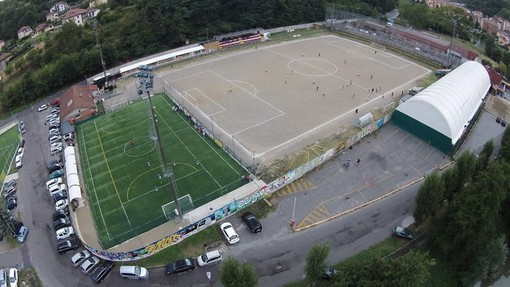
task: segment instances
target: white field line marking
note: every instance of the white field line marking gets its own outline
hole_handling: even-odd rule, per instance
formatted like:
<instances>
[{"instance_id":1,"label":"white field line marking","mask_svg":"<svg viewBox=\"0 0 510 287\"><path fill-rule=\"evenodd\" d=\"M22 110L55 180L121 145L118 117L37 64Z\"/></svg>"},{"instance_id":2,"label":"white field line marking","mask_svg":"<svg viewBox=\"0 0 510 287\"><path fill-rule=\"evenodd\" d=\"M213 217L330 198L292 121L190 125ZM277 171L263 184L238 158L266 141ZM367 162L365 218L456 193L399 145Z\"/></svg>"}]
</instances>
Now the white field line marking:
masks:
<instances>
[{"instance_id":1,"label":"white field line marking","mask_svg":"<svg viewBox=\"0 0 510 287\"><path fill-rule=\"evenodd\" d=\"M85 153L85 157L87 160L88 170L90 178L92 183L92 187L96 200L97 205L99 209L104 228L106 232L109 239L112 240L112 238L109 233L108 229L105 222L103 214L97 193L93 176L91 171L91 167L88 156L87 151L85 140L86 138L84 135L83 131L84 129L82 127L81 132L83 140L83 148Z\"/></svg>"},{"instance_id":2,"label":"white field line marking","mask_svg":"<svg viewBox=\"0 0 510 287\"><path fill-rule=\"evenodd\" d=\"M264 103L274 109L280 113L285 114L284 112L272 105L268 102L256 96L257 92L256 88L253 86L255 88L255 92L253 93L247 90L236 84L235 83L236 81L232 81L226 79L220 75L213 71L209 71L225 81L230 83L235 86L244 91L253 97ZM237 81L238 82L240 82L241 81Z\"/></svg>"},{"instance_id":3,"label":"white field line marking","mask_svg":"<svg viewBox=\"0 0 510 287\"><path fill-rule=\"evenodd\" d=\"M234 171L239 175L239 174L236 169L221 156L213 147L211 147L210 143L203 138L198 132L198 131L193 128L193 130L201 139L206 145L210 147L213 152L222 160ZM182 115L179 114L180 117L187 123L190 128L192 128L191 126L186 119L182 118ZM167 102L169 106L171 106L170 102L169 104L166 98L164 98L165 102Z\"/></svg>"},{"instance_id":4,"label":"white field line marking","mask_svg":"<svg viewBox=\"0 0 510 287\"><path fill-rule=\"evenodd\" d=\"M106 165L112 181L117 197L128 222L128 223L132 231L133 229L133 227L128 216L126 211L122 202L112 174L111 175L111 170L108 163L106 156L106 155L104 152L103 146L99 135L99 131L97 127L97 123L94 119L94 123L96 131L100 145Z\"/></svg>"},{"instance_id":5,"label":"white field line marking","mask_svg":"<svg viewBox=\"0 0 510 287\"><path fill-rule=\"evenodd\" d=\"M181 143L185 148L194 158L198 160L198 159L188 147L181 139L177 134L175 136ZM160 117L167 127L173 132L173 130L172 128L162 116L157 109L156 112ZM220 188L221 186L221 185L209 172L202 164L200 164L209 175L216 183ZM167 103L170 105L168 102Z\"/></svg>"},{"instance_id":6,"label":"white field line marking","mask_svg":"<svg viewBox=\"0 0 510 287\"><path fill-rule=\"evenodd\" d=\"M221 111L215 113L212 115L216 114L221 113L226 111L226 109L215 101L208 96L200 90L196 88L194 88L184 91L189 95L188 91L196 91L201 94L210 101L212 102L219 107Z\"/></svg>"}]
</instances>

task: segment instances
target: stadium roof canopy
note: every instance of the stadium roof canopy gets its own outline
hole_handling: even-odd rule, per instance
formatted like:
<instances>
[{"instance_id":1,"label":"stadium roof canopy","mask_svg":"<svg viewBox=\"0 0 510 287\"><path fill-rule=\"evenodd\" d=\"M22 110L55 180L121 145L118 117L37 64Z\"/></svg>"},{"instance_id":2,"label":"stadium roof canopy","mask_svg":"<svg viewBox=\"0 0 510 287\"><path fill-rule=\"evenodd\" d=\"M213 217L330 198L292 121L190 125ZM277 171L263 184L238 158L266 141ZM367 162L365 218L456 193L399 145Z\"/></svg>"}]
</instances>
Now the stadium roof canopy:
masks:
<instances>
[{"instance_id":1,"label":"stadium roof canopy","mask_svg":"<svg viewBox=\"0 0 510 287\"><path fill-rule=\"evenodd\" d=\"M464 130L478 110L490 87L490 79L487 71L479 62L470 61L463 64L443 77L433 84L399 106L396 110L423 124L451 139L452 145L455 145L462 135Z\"/></svg>"}]
</instances>

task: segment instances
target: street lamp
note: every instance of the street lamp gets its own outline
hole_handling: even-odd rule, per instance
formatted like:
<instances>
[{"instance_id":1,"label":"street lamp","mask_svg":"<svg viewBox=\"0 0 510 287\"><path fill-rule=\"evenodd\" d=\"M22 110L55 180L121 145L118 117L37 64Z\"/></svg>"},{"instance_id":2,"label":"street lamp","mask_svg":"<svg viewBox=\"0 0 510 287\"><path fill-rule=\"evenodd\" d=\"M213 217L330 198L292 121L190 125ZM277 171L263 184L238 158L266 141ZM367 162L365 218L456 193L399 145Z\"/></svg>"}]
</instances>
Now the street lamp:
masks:
<instances>
[{"instance_id":1,"label":"street lamp","mask_svg":"<svg viewBox=\"0 0 510 287\"><path fill-rule=\"evenodd\" d=\"M174 200L176 207L175 213L182 219L182 211L179 204L178 199L177 188L173 174L172 170L168 165L165 158L163 148L160 139L161 139L157 122L154 111L155 107L152 103L151 98L150 92L153 88L154 76L154 66L143 65L138 68L139 72L135 75L139 79L138 94L141 95L146 91L148 101L150 114L155 134L155 139L157 144L159 148L159 153L162 160L164 171L163 176L168 179L168 183L169 188Z\"/></svg>"}]
</instances>

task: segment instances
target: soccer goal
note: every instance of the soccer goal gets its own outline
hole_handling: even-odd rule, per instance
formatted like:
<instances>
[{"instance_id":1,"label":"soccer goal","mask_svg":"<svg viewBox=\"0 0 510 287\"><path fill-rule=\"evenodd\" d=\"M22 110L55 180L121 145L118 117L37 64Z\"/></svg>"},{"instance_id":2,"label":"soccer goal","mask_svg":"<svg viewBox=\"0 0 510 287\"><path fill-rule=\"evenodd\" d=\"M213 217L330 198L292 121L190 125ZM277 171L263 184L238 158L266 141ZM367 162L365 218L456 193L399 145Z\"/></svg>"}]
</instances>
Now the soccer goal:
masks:
<instances>
[{"instance_id":1,"label":"soccer goal","mask_svg":"<svg viewBox=\"0 0 510 287\"><path fill-rule=\"evenodd\" d=\"M191 196L187 194L177 199L182 213L183 214L193 210L194 208L193 202ZM170 221L178 216L175 201L172 201L168 203L161 206L166 218Z\"/></svg>"},{"instance_id":2,"label":"soccer goal","mask_svg":"<svg viewBox=\"0 0 510 287\"><path fill-rule=\"evenodd\" d=\"M384 46L380 44L375 42L371 42L371 47L375 49L379 50L383 52L385 52L385 46Z\"/></svg>"}]
</instances>

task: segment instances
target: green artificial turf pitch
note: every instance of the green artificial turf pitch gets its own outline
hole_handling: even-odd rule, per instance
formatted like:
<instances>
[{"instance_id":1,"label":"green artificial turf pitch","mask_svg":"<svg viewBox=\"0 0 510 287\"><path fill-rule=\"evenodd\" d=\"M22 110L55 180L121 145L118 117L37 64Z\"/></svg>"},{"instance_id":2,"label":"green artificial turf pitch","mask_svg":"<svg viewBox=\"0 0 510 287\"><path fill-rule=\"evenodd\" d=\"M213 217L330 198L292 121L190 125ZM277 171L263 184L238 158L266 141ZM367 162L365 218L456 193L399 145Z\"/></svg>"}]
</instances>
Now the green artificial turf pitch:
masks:
<instances>
[{"instance_id":1,"label":"green artificial turf pitch","mask_svg":"<svg viewBox=\"0 0 510 287\"><path fill-rule=\"evenodd\" d=\"M83 176L100 242L107 249L162 224L167 221L161 206L172 201L173 197L168 185L168 181L163 177L163 167L156 143L150 135L154 134L150 119L147 101L143 100L130 105L125 108L92 119L77 126L78 147ZM205 137L196 130L193 123L181 112L172 111L173 103L164 94L152 97L166 161L173 172L178 191L178 197L190 194L195 208L219 197L245 184L239 177L247 172L209 138Z\"/></svg>"},{"instance_id":2,"label":"green artificial turf pitch","mask_svg":"<svg viewBox=\"0 0 510 287\"><path fill-rule=\"evenodd\" d=\"M4 181L5 176L9 174L11 166L14 170L13 161L14 157L17 148L20 141L20 136L18 130L18 125L15 125L0 135L0 181Z\"/></svg>"}]
</instances>

